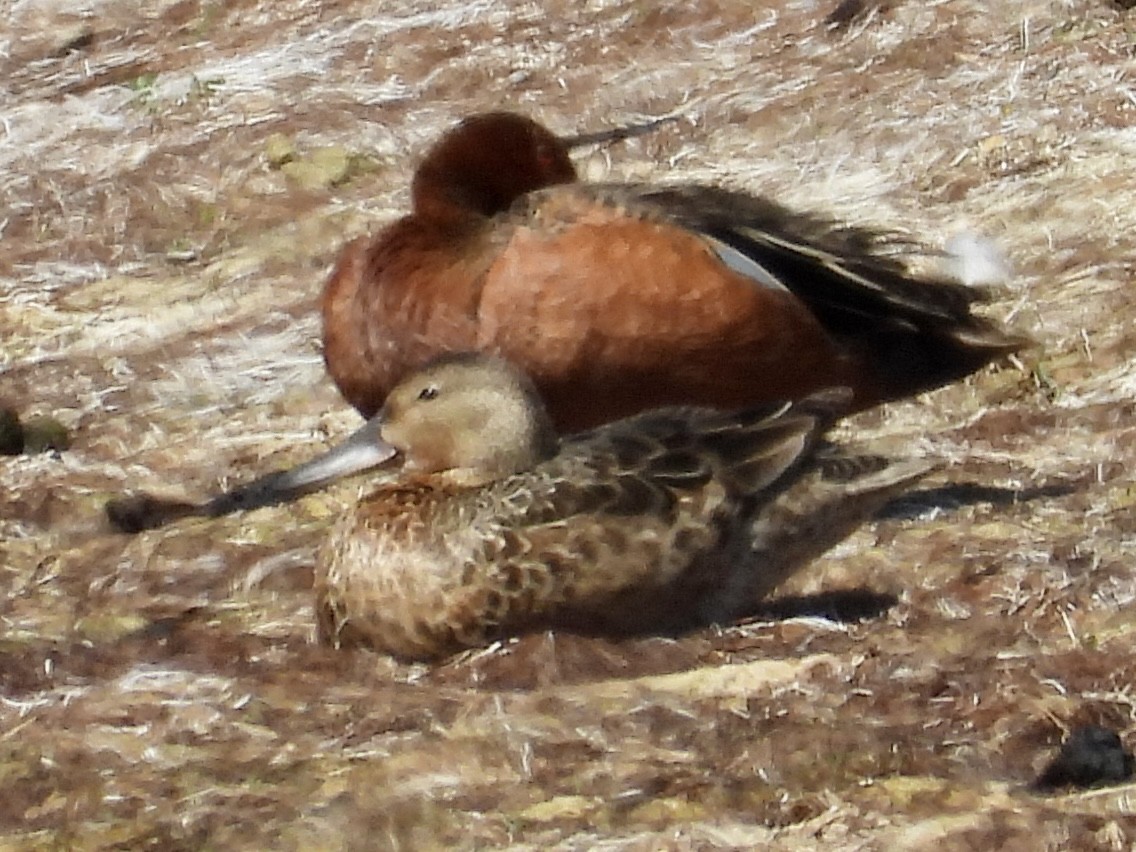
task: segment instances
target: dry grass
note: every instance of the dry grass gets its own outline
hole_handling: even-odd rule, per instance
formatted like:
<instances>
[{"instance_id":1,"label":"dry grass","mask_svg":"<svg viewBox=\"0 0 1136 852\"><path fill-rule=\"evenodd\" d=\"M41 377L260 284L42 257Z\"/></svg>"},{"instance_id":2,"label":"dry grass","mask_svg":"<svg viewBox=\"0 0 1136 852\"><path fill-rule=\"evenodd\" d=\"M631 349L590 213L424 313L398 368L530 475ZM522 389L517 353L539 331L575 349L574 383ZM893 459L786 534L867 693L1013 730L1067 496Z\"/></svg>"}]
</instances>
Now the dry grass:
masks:
<instances>
[{"instance_id":1,"label":"dry grass","mask_svg":"<svg viewBox=\"0 0 1136 852\"><path fill-rule=\"evenodd\" d=\"M16 0L0 11L0 402L62 420L74 433L67 453L0 458L0 842L7 848L75 848L956 849L1131 849L1136 842L1131 788L1041 799L1023 789L1070 724L1099 720L1130 736L1136 726L1135 598L1136 428L1132 271L1136 263L1134 20L1100 0L890 2L836 34L818 23L836 4L807 0L516 4L453 2L163 2ZM960 505L893 513L841 546L786 593L869 590L897 604L857 624L814 618L760 621L683 638L617 643L538 635L425 670L364 653L337 654L312 646L311 554L350 491L308 498L299 505L124 538L104 529L100 505L121 488L178 484L196 495L310 454L354 423L322 372L314 307L323 277L344 239L384 223L404 208L415 154L459 115L500 106L527 111L565 133L677 110L690 120L590 156L589 177L721 181L864 222L902 228L936 246L963 229L996 239L1019 271L991 308L1044 342L1036 363L987 372L966 383L861 417L846 429L896 452L947 459L947 481L981 485ZM337 160L334 171L301 184L270 165L270 136L282 133L301 161Z\"/></svg>"}]
</instances>

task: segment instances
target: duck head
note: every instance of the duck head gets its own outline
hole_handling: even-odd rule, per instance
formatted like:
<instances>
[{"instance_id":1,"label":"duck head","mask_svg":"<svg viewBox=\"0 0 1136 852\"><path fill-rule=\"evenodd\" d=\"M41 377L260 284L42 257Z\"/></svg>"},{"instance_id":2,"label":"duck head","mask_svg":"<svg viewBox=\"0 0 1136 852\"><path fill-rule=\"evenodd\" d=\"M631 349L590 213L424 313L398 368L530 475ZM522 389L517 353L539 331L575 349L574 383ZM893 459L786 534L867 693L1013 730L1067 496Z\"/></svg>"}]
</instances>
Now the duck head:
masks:
<instances>
[{"instance_id":1,"label":"duck head","mask_svg":"<svg viewBox=\"0 0 1136 852\"><path fill-rule=\"evenodd\" d=\"M531 119L514 113L501 111L471 115L451 129L430 148L415 172L411 189L415 215L439 223L465 222L471 217L491 217L506 211L519 197L538 189L578 181L578 175L569 155L570 151L580 147L617 141L646 133L678 118L673 116L572 136L558 136Z\"/></svg>"},{"instance_id":2,"label":"duck head","mask_svg":"<svg viewBox=\"0 0 1136 852\"><path fill-rule=\"evenodd\" d=\"M398 384L387 399L377 419L382 440L395 448L405 470L424 473L463 472L463 478L490 481L531 467L555 453L558 439L537 390L527 375L500 358L479 354L456 354L434 360Z\"/></svg>"},{"instance_id":3,"label":"duck head","mask_svg":"<svg viewBox=\"0 0 1136 852\"><path fill-rule=\"evenodd\" d=\"M394 387L379 413L337 447L305 464L267 476L216 497L207 504L206 513L213 516L284 502L343 478L369 470L382 469L393 477L402 473L440 475L449 481L469 486L483 484L529 468L555 454L558 442L554 428L534 385L525 374L502 359L482 354L455 354L433 360Z\"/></svg>"},{"instance_id":4,"label":"duck head","mask_svg":"<svg viewBox=\"0 0 1136 852\"><path fill-rule=\"evenodd\" d=\"M507 210L517 198L536 189L577 181L577 174L568 154L572 141L561 139L529 118L507 112L494 112L471 116L446 133L428 152L416 171L411 185L415 215L437 221L468 218L470 214L489 218Z\"/></svg>"}]
</instances>

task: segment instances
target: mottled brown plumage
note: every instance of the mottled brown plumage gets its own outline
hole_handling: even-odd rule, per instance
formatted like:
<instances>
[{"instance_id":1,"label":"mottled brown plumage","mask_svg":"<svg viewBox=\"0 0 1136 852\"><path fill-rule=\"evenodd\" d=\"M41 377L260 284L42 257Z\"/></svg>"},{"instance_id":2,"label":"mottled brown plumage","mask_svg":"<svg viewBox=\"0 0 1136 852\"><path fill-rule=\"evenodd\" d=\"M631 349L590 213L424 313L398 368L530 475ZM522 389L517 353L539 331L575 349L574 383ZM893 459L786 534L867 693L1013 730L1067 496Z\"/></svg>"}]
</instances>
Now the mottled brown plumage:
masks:
<instances>
[{"instance_id":1,"label":"mottled brown plumage","mask_svg":"<svg viewBox=\"0 0 1136 852\"><path fill-rule=\"evenodd\" d=\"M380 448L375 458L400 470L400 482L379 486L342 519L318 558L315 606L322 640L335 645L365 644L407 659L427 659L531 629L558 628L605 634L676 631L737 618L773 587L846 535L888 499L929 470L929 465L855 456L820 441L823 430L848 402L847 391L832 391L795 403L729 413L692 407L653 411L559 441L529 379L504 362L482 356L456 356L435 362L401 382L360 436Z\"/></svg>"}]
</instances>

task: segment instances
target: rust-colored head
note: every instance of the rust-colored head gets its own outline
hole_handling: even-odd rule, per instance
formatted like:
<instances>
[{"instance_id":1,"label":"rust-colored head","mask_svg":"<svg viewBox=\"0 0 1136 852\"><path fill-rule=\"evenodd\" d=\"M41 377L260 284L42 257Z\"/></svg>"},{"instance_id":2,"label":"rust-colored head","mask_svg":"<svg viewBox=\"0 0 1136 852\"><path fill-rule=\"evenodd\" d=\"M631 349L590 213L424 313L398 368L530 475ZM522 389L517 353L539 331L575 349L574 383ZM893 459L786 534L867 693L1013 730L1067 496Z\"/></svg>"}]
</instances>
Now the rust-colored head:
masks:
<instances>
[{"instance_id":1,"label":"rust-colored head","mask_svg":"<svg viewBox=\"0 0 1136 852\"><path fill-rule=\"evenodd\" d=\"M467 219L471 214L488 217L507 210L517 198L536 189L577 181L577 175L568 155L571 142L561 139L531 119L507 112L495 112L470 116L447 133L430 150L416 171L412 185L414 211L417 216L442 221Z\"/></svg>"}]
</instances>

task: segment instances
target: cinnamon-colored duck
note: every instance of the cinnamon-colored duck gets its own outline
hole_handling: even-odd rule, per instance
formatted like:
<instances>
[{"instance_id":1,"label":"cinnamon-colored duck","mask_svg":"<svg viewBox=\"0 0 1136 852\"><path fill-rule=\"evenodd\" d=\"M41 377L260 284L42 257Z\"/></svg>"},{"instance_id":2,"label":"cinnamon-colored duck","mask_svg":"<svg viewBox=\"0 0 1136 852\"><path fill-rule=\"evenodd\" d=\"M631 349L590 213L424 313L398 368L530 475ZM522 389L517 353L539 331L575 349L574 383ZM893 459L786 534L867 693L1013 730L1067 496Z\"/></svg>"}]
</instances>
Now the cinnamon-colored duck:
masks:
<instances>
[{"instance_id":1,"label":"cinnamon-colored duck","mask_svg":"<svg viewBox=\"0 0 1136 852\"><path fill-rule=\"evenodd\" d=\"M743 616L766 593L843 537L932 466L923 462L894 462L847 452L821 441L823 431L849 401L847 390L827 391L801 401L729 413L694 407L654 410L560 440L535 388L523 373L498 358L477 354L445 356L408 375L393 389L380 412L344 444L318 459L218 498L199 513L213 514L285 500L345 475L379 467L384 481L340 521L316 562L316 607L320 636L331 645L367 645L405 659L429 659L533 629L558 628L609 635L672 632Z\"/></svg>"},{"instance_id":2,"label":"cinnamon-colored duck","mask_svg":"<svg viewBox=\"0 0 1136 852\"><path fill-rule=\"evenodd\" d=\"M434 356L473 349L505 356L533 377L559 430L570 432L663 405L692 404L731 409L773 400L798 399L829 385L852 389L852 411L940 386L1021 347L1026 340L971 312L981 293L954 281L914 277L894 256L894 239L787 209L769 200L706 185L580 184L568 152L573 143L516 114L492 113L470 117L442 137L417 168L412 185L413 211L374 236L349 243L325 286L322 302L326 366L344 397L369 418L400 379Z\"/></svg>"}]
</instances>

